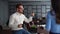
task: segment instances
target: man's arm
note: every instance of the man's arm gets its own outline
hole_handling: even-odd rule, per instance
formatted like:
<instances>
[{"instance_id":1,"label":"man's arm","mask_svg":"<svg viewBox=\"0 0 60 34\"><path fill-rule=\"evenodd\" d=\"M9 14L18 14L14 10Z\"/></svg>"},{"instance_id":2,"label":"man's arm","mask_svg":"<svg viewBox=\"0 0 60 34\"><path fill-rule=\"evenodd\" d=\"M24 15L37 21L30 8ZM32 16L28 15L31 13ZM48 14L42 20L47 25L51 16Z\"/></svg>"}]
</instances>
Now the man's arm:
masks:
<instances>
[{"instance_id":1,"label":"man's arm","mask_svg":"<svg viewBox=\"0 0 60 34\"><path fill-rule=\"evenodd\" d=\"M28 23L32 21L33 20L33 16L35 16L35 14L36 13L32 12L30 17L29 18L28 20L25 16L25 18L24 21Z\"/></svg>"},{"instance_id":2,"label":"man's arm","mask_svg":"<svg viewBox=\"0 0 60 34\"><path fill-rule=\"evenodd\" d=\"M28 18L26 18L25 16L24 21L28 23L31 22L33 17L31 16Z\"/></svg>"}]
</instances>

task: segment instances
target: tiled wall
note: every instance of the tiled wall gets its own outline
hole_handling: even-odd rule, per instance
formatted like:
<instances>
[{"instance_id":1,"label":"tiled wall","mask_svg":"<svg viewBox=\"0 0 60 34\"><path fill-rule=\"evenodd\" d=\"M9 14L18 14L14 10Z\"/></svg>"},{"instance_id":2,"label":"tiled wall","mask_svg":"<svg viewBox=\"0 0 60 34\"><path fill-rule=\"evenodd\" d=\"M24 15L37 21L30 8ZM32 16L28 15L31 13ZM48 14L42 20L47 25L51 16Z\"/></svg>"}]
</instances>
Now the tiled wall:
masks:
<instances>
[{"instance_id":1,"label":"tiled wall","mask_svg":"<svg viewBox=\"0 0 60 34\"><path fill-rule=\"evenodd\" d=\"M51 2L49 1L12 1L10 2L9 3L9 15L10 15L16 11L15 8L16 4L21 3L22 2L24 6L25 10L24 8L24 13L28 18L32 11L35 13L37 18L45 17L48 11L50 11Z\"/></svg>"}]
</instances>

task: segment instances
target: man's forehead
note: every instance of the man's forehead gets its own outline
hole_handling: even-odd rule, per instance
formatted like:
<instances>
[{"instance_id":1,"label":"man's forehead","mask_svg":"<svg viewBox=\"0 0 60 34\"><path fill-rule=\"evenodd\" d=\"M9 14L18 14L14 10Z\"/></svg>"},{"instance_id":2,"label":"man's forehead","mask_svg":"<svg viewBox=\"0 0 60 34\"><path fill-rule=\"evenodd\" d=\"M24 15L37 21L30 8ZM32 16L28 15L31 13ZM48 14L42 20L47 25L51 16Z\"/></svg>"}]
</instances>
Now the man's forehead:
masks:
<instances>
[{"instance_id":1,"label":"man's forehead","mask_svg":"<svg viewBox=\"0 0 60 34\"><path fill-rule=\"evenodd\" d=\"M19 5L19 8L23 8L22 4L20 7Z\"/></svg>"}]
</instances>

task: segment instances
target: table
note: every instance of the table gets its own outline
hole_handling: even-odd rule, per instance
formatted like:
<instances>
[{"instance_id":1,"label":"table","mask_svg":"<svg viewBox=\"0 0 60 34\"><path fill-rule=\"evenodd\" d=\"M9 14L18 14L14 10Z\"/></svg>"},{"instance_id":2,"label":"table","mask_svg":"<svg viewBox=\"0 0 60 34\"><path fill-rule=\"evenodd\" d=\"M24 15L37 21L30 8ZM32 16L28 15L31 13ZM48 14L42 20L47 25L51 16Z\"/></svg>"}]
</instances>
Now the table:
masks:
<instances>
[{"instance_id":1,"label":"table","mask_svg":"<svg viewBox=\"0 0 60 34\"><path fill-rule=\"evenodd\" d=\"M37 27L37 33L40 34L49 34L49 32L44 29L40 27Z\"/></svg>"}]
</instances>

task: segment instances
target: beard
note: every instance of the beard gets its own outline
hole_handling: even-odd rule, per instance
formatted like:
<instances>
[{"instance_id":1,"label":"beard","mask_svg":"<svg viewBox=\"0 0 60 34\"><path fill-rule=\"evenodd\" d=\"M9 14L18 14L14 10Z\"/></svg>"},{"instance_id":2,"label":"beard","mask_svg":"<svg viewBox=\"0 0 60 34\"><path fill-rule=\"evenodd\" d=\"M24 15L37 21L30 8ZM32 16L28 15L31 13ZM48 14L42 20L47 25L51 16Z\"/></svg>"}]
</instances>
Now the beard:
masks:
<instances>
[{"instance_id":1,"label":"beard","mask_svg":"<svg viewBox=\"0 0 60 34\"><path fill-rule=\"evenodd\" d=\"M18 10L19 13L23 13L23 10Z\"/></svg>"}]
</instances>

